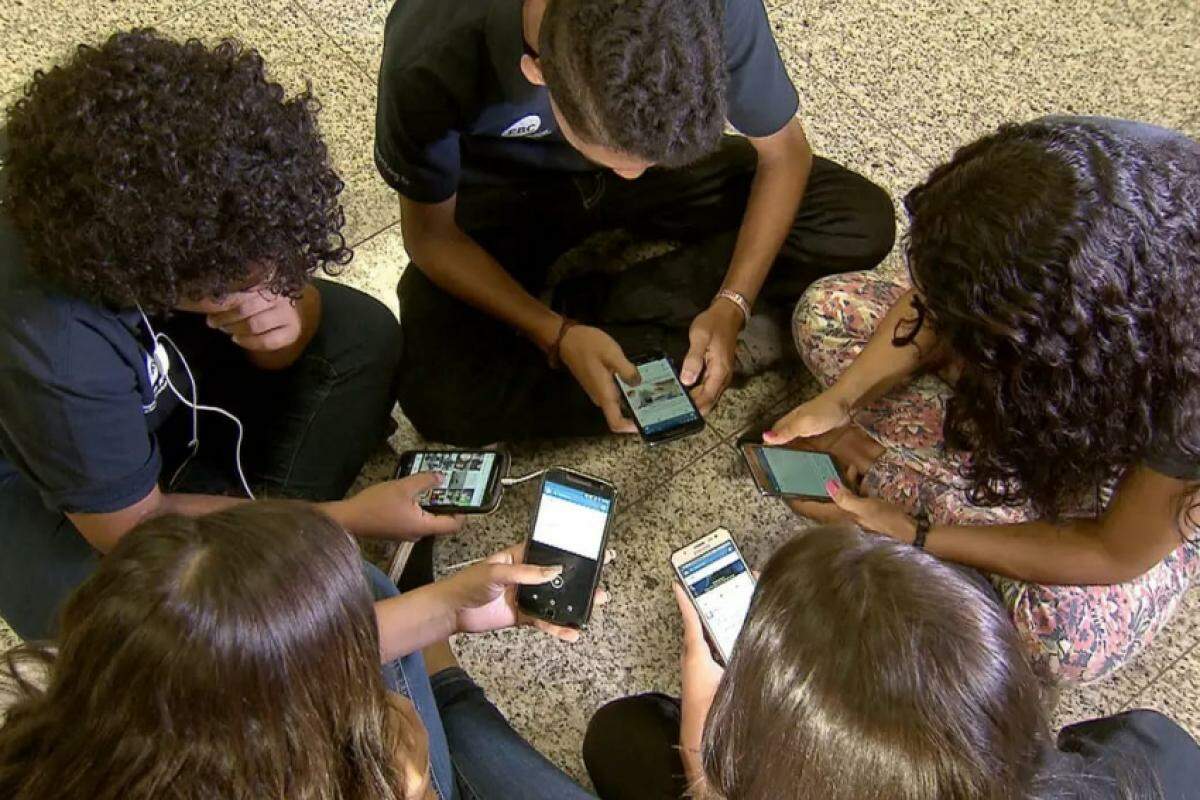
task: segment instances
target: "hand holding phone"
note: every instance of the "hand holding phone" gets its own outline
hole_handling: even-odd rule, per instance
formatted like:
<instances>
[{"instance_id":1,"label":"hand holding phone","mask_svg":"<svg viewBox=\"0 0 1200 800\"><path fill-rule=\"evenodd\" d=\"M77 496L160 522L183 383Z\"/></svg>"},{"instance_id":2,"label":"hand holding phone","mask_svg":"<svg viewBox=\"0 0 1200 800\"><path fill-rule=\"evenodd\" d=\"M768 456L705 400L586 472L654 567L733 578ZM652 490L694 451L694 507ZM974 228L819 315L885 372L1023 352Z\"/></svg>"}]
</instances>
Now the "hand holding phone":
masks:
<instances>
[{"instance_id":1,"label":"hand holding phone","mask_svg":"<svg viewBox=\"0 0 1200 800\"><path fill-rule=\"evenodd\" d=\"M536 566L522 563L524 544L518 544L468 566L437 583L455 614L457 632L468 633L495 631L519 625L530 625L565 641L572 642L579 640L580 632L576 629L554 624L522 613L516 602L517 586L543 586L561 574L561 567ZM606 597L598 590L595 602L600 604Z\"/></svg>"},{"instance_id":2,"label":"hand holding phone","mask_svg":"<svg viewBox=\"0 0 1200 800\"><path fill-rule=\"evenodd\" d=\"M825 453L747 443L742 445L742 452L752 476L763 495L779 497L826 501L831 500L825 485L831 480L841 483L845 481L832 458Z\"/></svg>"},{"instance_id":3,"label":"hand holding phone","mask_svg":"<svg viewBox=\"0 0 1200 800\"><path fill-rule=\"evenodd\" d=\"M705 424L701 414L681 382L669 358L662 354L654 354L634 359L641 381L637 386L631 386L619 377L615 378L624 402L644 440L651 446L687 436L703 430Z\"/></svg>"},{"instance_id":4,"label":"hand holding phone","mask_svg":"<svg viewBox=\"0 0 1200 800\"><path fill-rule=\"evenodd\" d=\"M551 468L543 476L529 540L524 555L525 562L530 564L562 567L562 573L547 584L539 586L521 586L517 591L518 606L525 613L549 622L573 628L582 627L589 619L603 564L603 557L614 509L615 487L604 481L562 468Z\"/></svg>"},{"instance_id":5,"label":"hand holding phone","mask_svg":"<svg viewBox=\"0 0 1200 800\"><path fill-rule=\"evenodd\" d=\"M440 476L437 484L425 491L420 498L422 508L435 514L473 514L490 513L498 506L502 492L502 479L508 473L509 457L506 453L496 451L415 450L402 453L397 470L397 477L426 473L432 473Z\"/></svg>"},{"instance_id":6,"label":"hand holding phone","mask_svg":"<svg viewBox=\"0 0 1200 800\"><path fill-rule=\"evenodd\" d=\"M673 553L670 560L677 579L694 607L711 643L714 653L722 664L727 664L749 609L755 587L755 581L746 562L726 528L718 528L705 536Z\"/></svg>"}]
</instances>

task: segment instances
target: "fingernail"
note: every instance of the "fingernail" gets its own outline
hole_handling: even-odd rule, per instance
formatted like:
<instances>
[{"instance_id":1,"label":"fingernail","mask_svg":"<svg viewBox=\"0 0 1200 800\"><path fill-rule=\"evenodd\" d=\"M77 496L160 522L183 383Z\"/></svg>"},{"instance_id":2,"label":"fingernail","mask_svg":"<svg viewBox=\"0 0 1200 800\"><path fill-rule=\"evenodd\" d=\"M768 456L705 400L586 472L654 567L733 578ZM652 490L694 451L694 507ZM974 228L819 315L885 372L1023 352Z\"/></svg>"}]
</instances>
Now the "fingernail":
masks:
<instances>
[{"instance_id":1,"label":"fingernail","mask_svg":"<svg viewBox=\"0 0 1200 800\"><path fill-rule=\"evenodd\" d=\"M560 564L555 566L551 566L543 567L543 572L551 577L554 577L562 573L563 568Z\"/></svg>"},{"instance_id":2,"label":"fingernail","mask_svg":"<svg viewBox=\"0 0 1200 800\"><path fill-rule=\"evenodd\" d=\"M831 496L835 496L840 490L839 484L831 479L826 482L825 487L827 491Z\"/></svg>"}]
</instances>

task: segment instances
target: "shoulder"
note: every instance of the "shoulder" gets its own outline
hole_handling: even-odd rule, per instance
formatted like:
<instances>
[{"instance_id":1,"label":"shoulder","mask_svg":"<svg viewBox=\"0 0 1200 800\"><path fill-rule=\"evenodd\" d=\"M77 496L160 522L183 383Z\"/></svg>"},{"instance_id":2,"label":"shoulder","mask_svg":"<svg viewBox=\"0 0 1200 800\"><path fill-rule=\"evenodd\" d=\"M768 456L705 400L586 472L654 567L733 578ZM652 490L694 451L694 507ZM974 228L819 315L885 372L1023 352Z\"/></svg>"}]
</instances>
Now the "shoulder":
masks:
<instances>
[{"instance_id":1,"label":"shoulder","mask_svg":"<svg viewBox=\"0 0 1200 800\"><path fill-rule=\"evenodd\" d=\"M1185 729L1166 716L1154 710L1136 709L1116 715L1075 724L1063 729L1058 736L1058 748L1062 753L1075 755L1080 782L1111 787L1122 791L1114 791L1113 796L1143 796L1151 788L1159 789L1164 800L1179 800L1192 796L1192 789L1200 780L1200 747Z\"/></svg>"}]
</instances>

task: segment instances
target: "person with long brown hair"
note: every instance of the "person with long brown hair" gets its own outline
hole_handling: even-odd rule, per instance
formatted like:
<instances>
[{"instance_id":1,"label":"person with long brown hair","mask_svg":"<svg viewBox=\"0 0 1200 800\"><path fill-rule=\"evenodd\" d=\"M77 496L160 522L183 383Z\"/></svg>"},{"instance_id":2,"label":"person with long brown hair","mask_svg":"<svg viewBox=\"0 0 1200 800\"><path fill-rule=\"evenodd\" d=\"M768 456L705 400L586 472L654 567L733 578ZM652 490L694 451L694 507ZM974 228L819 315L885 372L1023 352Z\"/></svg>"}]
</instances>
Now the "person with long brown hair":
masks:
<instances>
[{"instance_id":1,"label":"person with long brown hair","mask_svg":"<svg viewBox=\"0 0 1200 800\"><path fill-rule=\"evenodd\" d=\"M1038 681L1003 610L980 577L909 546L843 524L810 528L779 549L766 565L727 670L714 661L697 614L678 585L675 589L683 621L682 699L651 693L615 701L600 709L589 725L583 755L598 794L605 800L672 800L688 795L705 800L1046 800L1058 798L1185 800L1200 783L1200 748L1180 727L1154 711L1136 711L1074 725L1051 737Z\"/></svg>"},{"instance_id":2,"label":"person with long brown hair","mask_svg":"<svg viewBox=\"0 0 1200 800\"><path fill-rule=\"evenodd\" d=\"M0 731L0 796L10 800L197 800L215 798L300 800L444 800L456 797L580 798L589 796L518 737L462 670L452 666L427 678L418 647L443 641L454 632L489 630L529 622L516 613L513 587L553 579L555 569L519 564L519 548L511 549L410 594L373 601L372 592L396 595L380 572L365 569L357 545L342 527L310 505L264 501L198 517L161 516L129 532L65 604L56 648L31 643L5 655L4 684L16 698ZM488 753L450 752L450 742L486 741ZM565 630L544 624L548 632L571 638ZM513 767L497 776L496 763Z\"/></svg>"}]
</instances>

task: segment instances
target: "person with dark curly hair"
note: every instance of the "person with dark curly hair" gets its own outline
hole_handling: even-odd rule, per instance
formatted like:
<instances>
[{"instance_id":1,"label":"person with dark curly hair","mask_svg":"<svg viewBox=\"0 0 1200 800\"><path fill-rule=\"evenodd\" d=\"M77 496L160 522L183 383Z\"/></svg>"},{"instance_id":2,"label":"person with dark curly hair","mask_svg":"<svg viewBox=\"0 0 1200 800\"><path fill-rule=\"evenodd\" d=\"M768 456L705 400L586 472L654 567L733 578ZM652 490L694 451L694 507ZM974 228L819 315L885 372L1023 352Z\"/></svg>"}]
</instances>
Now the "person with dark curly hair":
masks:
<instances>
[{"instance_id":1,"label":"person with dark curly hair","mask_svg":"<svg viewBox=\"0 0 1200 800\"><path fill-rule=\"evenodd\" d=\"M137 522L165 513L195 515L228 506L253 485L264 494L330 502L329 511L355 533L393 536L454 529L456 519L427 517L413 499L431 477L383 485L341 502L372 447L384 437L392 406L391 385L399 356L396 318L379 302L347 287L312 278L317 269L343 266L351 257L342 237L341 181L332 168L316 122L317 101L308 91L292 97L268 77L260 54L229 40L210 48L194 40L179 44L145 29L115 34L99 46L79 46L65 64L37 74L8 111L0 146L0 499L0 613L23 638L48 636L60 602Z\"/></svg>"},{"instance_id":2,"label":"person with dark curly hair","mask_svg":"<svg viewBox=\"0 0 1200 800\"><path fill-rule=\"evenodd\" d=\"M1107 676L1151 643L1200 571L1196 506L1200 463L1200 144L1162 128L1106 118L1049 118L1022 125L1007 125L962 149L905 198L911 225L906 244L912 289L867 273L829 278L814 284L794 311L794 332L803 359L828 388L778 421L763 437L769 443L828 448L844 460L848 485L828 487L835 504L797 503L797 511L817 518L838 516L988 574L1044 678L1085 683Z\"/></svg>"},{"instance_id":3,"label":"person with dark curly hair","mask_svg":"<svg viewBox=\"0 0 1200 800\"><path fill-rule=\"evenodd\" d=\"M890 252L895 236L894 208L886 192L859 174L813 154L797 117L798 98L779 53L762 0L483 0L466 4L429 0L398 0L389 14L379 83L375 155L381 175L400 195L404 241L413 262L398 285L405 345L396 393L407 416L426 437L466 445L537 436L636 432L623 412L614 373L635 385L640 375L629 358L657 351L673 358L702 413L710 411L732 379L770 368L783 357L783 319L810 281L833 272L872 268ZM668 240L679 246L617 274L590 263L564 281L552 265L593 233L621 229L639 241ZM728 121L741 135L723 135Z\"/></svg>"}]
</instances>

